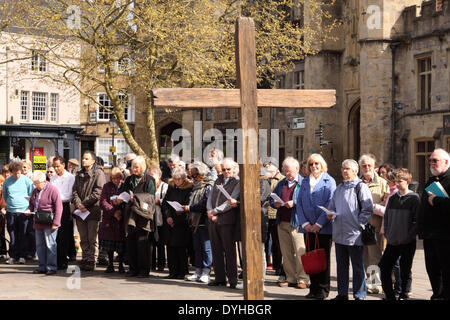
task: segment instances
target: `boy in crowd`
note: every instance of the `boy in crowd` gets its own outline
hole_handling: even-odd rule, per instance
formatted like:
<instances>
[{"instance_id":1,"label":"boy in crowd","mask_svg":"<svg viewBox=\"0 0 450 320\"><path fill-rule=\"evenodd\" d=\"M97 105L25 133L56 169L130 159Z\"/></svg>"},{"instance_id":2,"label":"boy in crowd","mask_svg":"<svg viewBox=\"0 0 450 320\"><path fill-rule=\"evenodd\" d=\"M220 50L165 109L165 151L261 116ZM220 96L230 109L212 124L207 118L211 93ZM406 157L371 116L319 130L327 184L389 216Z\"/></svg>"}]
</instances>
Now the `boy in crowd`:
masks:
<instances>
[{"instance_id":1,"label":"boy in crowd","mask_svg":"<svg viewBox=\"0 0 450 320\"><path fill-rule=\"evenodd\" d=\"M420 199L418 195L412 191L408 189L412 176L408 169L402 168L395 171L395 183L399 191L390 197L386 207L384 218L384 230L387 241L387 246L379 263L381 274L382 287L387 300L395 300L391 274L396 261L400 256L400 266L401 292L398 300L408 299L407 289L411 282L411 269L416 248L417 220L418 211L420 208Z\"/></svg>"}]
</instances>

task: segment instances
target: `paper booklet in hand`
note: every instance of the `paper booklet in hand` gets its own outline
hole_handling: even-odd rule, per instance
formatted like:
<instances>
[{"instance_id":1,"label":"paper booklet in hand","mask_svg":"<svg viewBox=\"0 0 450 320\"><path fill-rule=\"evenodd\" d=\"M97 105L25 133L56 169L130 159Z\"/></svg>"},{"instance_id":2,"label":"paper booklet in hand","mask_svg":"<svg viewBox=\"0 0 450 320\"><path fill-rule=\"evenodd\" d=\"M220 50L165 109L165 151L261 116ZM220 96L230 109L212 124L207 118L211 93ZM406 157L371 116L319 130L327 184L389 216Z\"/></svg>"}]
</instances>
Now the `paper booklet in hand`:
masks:
<instances>
[{"instance_id":1,"label":"paper booklet in hand","mask_svg":"<svg viewBox=\"0 0 450 320\"><path fill-rule=\"evenodd\" d=\"M126 192L123 192L119 195L115 195L110 197L110 200L114 200L119 199L123 200L126 204L127 203L129 202L131 197L133 194L132 190L131 192L130 190L130 194Z\"/></svg>"},{"instance_id":2,"label":"paper booklet in hand","mask_svg":"<svg viewBox=\"0 0 450 320\"><path fill-rule=\"evenodd\" d=\"M428 186L425 190L432 193L438 197L449 198L448 194L447 193L440 183L441 182L434 182Z\"/></svg>"},{"instance_id":3,"label":"paper booklet in hand","mask_svg":"<svg viewBox=\"0 0 450 320\"><path fill-rule=\"evenodd\" d=\"M283 207L285 204L285 202L275 193L271 193L271 195L270 195L272 199L276 202L278 202L282 204Z\"/></svg>"},{"instance_id":4,"label":"paper booklet in hand","mask_svg":"<svg viewBox=\"0 0 450 320\"><path fill-rule=\"evenodd\" d=\"M329 210L326 208L322 206L317 206L327 214L332 215L339 215L339 214L333 211Z\"/></svg>"},{"instance_id":5,"label":"paper booklet in hand","mask_svg":"<svg viewBox=\"0 0 450 320\"><path fill-rule=\"evenodd\" d=\"M85 212L83 212L79 209L76 209L73 213L73 214L78 216L83 220L85 220L90 213L87 209Z\"/></svg>"},{"instance_id":6,"label":"paper booklet in hand","mask_svg":"<svg viewBox=\"0 0 450 320\"><path fill-rule=\"evenodd\" d=\"M172 206L175 210L176 211L184 211L184 208L183 207L179 202L175 201L167 201L168 204Z\"/></svg>"},{"instance_id":7,"label":"paper booklet in hand","mask_svg":"<svg viewBox=\"0 0 450 320\"><path fill-rule=\"evenodd\" d=\"M226 191L222 185L217 185L218 189L224 194L227 199L231 199L231 197L227 191Z\"/></svg>"}]
</instances>

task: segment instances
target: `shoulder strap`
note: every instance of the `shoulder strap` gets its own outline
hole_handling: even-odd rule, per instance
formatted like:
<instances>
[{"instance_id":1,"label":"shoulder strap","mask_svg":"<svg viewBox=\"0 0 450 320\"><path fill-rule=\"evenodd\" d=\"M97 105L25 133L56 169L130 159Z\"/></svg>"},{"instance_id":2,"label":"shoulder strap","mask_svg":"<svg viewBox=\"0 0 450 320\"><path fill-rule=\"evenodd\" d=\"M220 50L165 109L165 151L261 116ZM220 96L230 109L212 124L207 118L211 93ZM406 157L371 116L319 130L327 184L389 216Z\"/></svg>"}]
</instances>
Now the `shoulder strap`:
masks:
<instances>
[{"instance_id":1,"label":"shoulder strap","mask_svg":"<svg viewBox=\"0 0 450 320\"><path fill-rule=\"evenodd\" d=\"M360 183L359 181L355 188L356 190L356 195L358 203L359 210L361 211L362 205L361 207L361 202L359 196L359 195L361 188L361 184L364 183L360 181Z\"/></svg>"}]
</instances>

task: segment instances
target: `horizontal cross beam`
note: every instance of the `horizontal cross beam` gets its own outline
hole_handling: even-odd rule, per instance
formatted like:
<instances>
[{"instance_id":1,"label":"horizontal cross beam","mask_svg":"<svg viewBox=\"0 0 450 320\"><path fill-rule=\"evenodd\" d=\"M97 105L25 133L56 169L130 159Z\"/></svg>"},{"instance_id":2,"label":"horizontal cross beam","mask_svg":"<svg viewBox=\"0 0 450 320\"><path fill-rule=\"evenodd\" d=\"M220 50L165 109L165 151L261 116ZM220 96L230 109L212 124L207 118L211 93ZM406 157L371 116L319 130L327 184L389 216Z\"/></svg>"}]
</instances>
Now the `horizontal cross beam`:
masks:
<instances>
[{"instance_id":1,"label":"horizontal cross beam","mask_svg":"<svg viewBox=\"0 0 450 320\"><path fill-rule=\"evenodd\" d=\"M240 89L213 89L191 88L163 88L152 90L153 95L154 107L159 108L241 108L240 92ZM285 89L257 89L257 99L258 107L300 108L329 108L336 104L336 90L307 90Z\"/></svg>"}]
</instances>

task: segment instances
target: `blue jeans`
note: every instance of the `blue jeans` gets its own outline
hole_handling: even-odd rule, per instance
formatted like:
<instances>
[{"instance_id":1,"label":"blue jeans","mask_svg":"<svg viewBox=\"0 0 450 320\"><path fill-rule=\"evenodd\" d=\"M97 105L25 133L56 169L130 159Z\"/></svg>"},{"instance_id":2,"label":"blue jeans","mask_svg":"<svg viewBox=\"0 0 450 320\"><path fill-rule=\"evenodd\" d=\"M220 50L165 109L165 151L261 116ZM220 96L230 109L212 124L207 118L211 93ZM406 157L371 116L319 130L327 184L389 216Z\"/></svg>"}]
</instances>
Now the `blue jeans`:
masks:
<instances>
[{"instance_id":1,"label":"blue jeans","mask_svg":"<svg viewBox=\"0 0 450 320\"><path fill-rule=\"evenodd\" d=\"M212 262L212 254L211 245L209 237L208 228L205 226L198 226L197 230L192 234L195 259L195 268L211 268Z\"/></svg>"},{"instance_id":2,"label":"blue jeans","mask_svg":"<svg viewBox=\"0 0 450 320\"><path fill-rule=\"evenodd\" d=\"M27 245L26 232L29 221L27 216L21 212L20 214L8 212L7 211L6 216L7 229L10 237L9 256L16 260L20 258L26 258L26 253Z\"/></svg>"},{"instance_id":3,"label":"blue jeans","mask_svg":"<svg viewBox=\"0 0 450 320\"><path fill-rule=\"evenodd\" d=\"M351 260L353 272L353 298L366 299L366 291L365 272L363 258L363 246L348 246L335 243L335 246L337 269L338 295L344 296L348 296L349 286L349 259Z\"/></svg>"},{"instance_id":4,"label":"blue jeans","mask_svg":"<svg viewBox=\"0 0 450 320\"><path fill-rule=\"evenodd\" d=\"M35 229L36 241L36 247L39 263L38 270L42 271L52 270L57 271L57 245L56 241L57 235L57 229L53 231L50 229Z\"/></svg>"}]
</instances>

